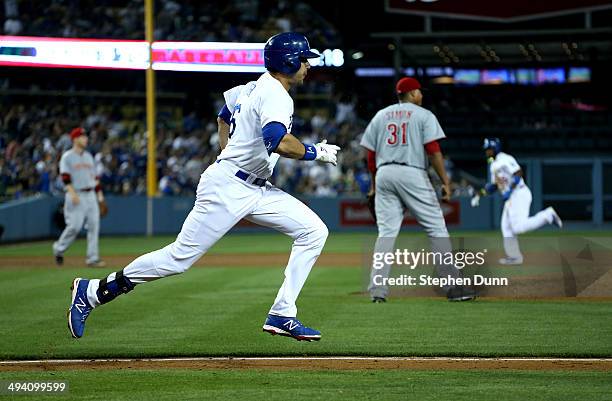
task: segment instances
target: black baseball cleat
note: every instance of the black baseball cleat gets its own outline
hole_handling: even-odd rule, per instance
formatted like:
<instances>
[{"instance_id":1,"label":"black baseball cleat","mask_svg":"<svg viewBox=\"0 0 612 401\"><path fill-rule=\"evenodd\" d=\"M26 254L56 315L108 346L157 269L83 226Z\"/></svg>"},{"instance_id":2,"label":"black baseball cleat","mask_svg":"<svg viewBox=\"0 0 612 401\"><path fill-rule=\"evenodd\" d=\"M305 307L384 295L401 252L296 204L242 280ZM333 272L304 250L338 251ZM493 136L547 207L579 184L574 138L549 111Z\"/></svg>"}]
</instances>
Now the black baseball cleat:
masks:
<instances>
[{"instance_id":1,"label":"black baseball cleat","mask_svg":"<svg viewBox=\"0 0 612 401\"><path fill-rule=\"evenodd\" d=\"M372 299L372 303L386 303L386 298L382 297L373 297Z\"/></svg>"},{"instance_id":2,"label":"black baseball cleat","mask_svg":"<svg viewBox=\"0 0 612 401\"><path fill-rule=\"evenodd\" d=\"M60 266L63 265L64 261L64 259L63 255L55 255L55 261L56 265Z\"/></svg>"},{"instance_id":3,"label":"black baseball cleat","mask_svg":"<svg viewBox=\"0 0 612 401\"><path fill-rule=\"evenodd\" d=\"M457 286L450 289L447 293L447 299L452 302L470 301L475 299L477 296L477 292L469 287L461 286Z\"/></svg>"}]
</instances>

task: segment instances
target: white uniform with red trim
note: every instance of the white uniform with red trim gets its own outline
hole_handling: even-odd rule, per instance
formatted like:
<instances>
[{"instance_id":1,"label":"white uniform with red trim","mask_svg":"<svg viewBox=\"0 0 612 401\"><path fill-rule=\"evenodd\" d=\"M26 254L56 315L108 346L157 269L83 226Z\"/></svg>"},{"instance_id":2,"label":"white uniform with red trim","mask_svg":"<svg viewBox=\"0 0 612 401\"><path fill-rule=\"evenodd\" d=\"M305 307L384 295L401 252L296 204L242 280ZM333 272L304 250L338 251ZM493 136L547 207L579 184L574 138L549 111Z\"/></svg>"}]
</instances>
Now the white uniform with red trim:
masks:
<instances>
[{"instance_id":1,"label":"white uniform with red trim","mask_svg":"<svg viewBox=\"0 0 612 401\"><path fill-rule=\"evenodd\" d=\"M87 229L87 240L86 263L91 264L99 261L99 235L100 217L99 206L95 190L96 184L95 164L94 159L90 153L84 149L80 154L72 148L63 153L60 162L60 174L69 176L73 187L79 198L79 204L73 204L71 197L66 191L63 211L66 225L60 237L52 246L54 256L63 256L65 252L77 237L85 224Z\"/></svg>"},{"instance_id":2,"label":"white uniform with red trim","mask_svg":"<svg viewBox=\"0 0 612 401\"><path fill-rule=\"evenodd\" d=\"M271 175L278 156L269 156L262 134L262 128L270 122L280 122L290 131L293 111L293 101L280 82L265 72L258 80L229 90L224 94L228 108L233 111L230 123L230 137L227 145L216 161L203 172L197 188L195 205L187 217L175 241L162 249L141 256L124 268L123 273L132 283L137 284L185 272L214 244L243 218L260 225L273 228L293 238L294 242L284 276L284 281L269 312L277 316L295 317L297 313L296 300L313 266L321 252L328 235L327 227L313 211L301 202L266 181ZM96 293L100 281L92 280L88 288L88 300L94 306L98 305ZM110 282L116 277L114 273L106 279Z\"/></svg>"},{"instance_id":3,"label":"white uniform with red trim","mask_svg":"<svg viewBox=\"0 0 612 401\"><path fill-rule=\"evenodd\" d=\"M392 252L403 221L404 213L407 209L430 237L432 251L446 252L452 249L442 210L427 172L428 161L424 145L431 142L446 137L436 117L431 111L412 103L399 103L387 107L379 111L368 125L361 141L362 146L376 153L376 163L377 169L375 181L376 187L375 205L378 231L378 237L375 247L375 252L380 253ZM388 294L388 286L375 284L383 277L389 277L390 265L385 264L380 270L372 268L369 289L372 298L386 298ZM452 266L437 266L440 276L457 276L459 272Z\"/></svg>"}]
</instances>

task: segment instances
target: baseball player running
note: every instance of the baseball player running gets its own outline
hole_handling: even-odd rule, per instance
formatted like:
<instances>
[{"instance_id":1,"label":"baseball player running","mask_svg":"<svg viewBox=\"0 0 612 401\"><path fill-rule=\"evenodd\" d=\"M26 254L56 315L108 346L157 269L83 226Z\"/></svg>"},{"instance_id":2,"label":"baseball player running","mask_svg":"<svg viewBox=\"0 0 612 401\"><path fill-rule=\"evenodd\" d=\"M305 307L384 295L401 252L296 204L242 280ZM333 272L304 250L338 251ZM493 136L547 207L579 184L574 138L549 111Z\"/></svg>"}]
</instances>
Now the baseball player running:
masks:
<instances>
[{"instance_id":1,"label":"baseball player running","mask_svg":"<svg viewBox=\"0 0 612 401\"><path fill-rule=\"evenodd\" d=\"M263 326L264 331L307 341L320 340L321 333L302 324L297 318L296 300L325 243L328 233L327 227L313 211L295 198L275 187L267 181L278 158L272 152L290 158L336 164L339 147L323 142L314 145L301 143L291 132L294 103L288 92L291 87L302 84L310 67L308 59L319 56L310 50L306 36L297 33L287 32L272 36L265 45L264 54L266 72L257 80L224 92L226 103L218 117L219 131L222 145L227 143L215 162L204 171L198 184L195 203L175 241L162 249L140 256L123 269L101 280L75 278L68 317L69 328L73 337L78 338L83 335L86 320L92 309L130 291L138 284L185 272L214 244L242 218L261 225L273 228L292 237L294 241L291 254L285 270L285 278Z\"/></svg>"},{"instance_id":2,"label":"baseball player running","mask_svg":"<svg viewBox=\"0 0 612 401\"><path fill-rule=\"evenodd\" d=\"M54 256L57 264L62 265L64 260L63 255L76 238L86 222L87 236L86 264L91 267L104 267L105 263L100 260L98 244L100 219L99 202L104 202L104 196L95 173L95 163L93 157L86 149L89 140L83 128L79 127L72 130L70 134L73 144L72 148L66 151L60 159L60 172L65 188L64 214L66 226L60 237L52 246Z\"/></svg>"},{"instance_id":3,"label":"baseball player running","mask_svg":"<svg viewBox=\"0 0 612 401\"><path fill-rule=\"evenodd\" d=\"M405 209L409 210L423 228L430 239L433 252L450 252L452 248L441 208L427 173L428 158L442 183L442 200L450 200L450 181L445 170L443 156L437 141L446 137L434 114L421 106L423 97L420 83L415 79L406 77L399 80L395 86L399 102L380 110L368 124L360 144L368 151L368 167L373 177L373 190L375 194L375 212L378 229L378 236L375 246L375 252L391 252L401 226ZM382 278L388 277L390 266L386 265L380 269L372 267L369 290L373 302L380 303L385 302L388 294L388 286L380 284ZM473 290L459 286L446 286L444 289L450 301L461 301L475 299L475 294ZM460 277L460 271L452 265L436 266L439 276Z\"/></svg>"},{"instance_id":4,"label":"baseball player running","mask_svg":"<svg viewBox=\"0 0 612 401\"><path fill-rule=\"evenodd\" d=\"M497 191L501 192L503 200L505 201L501 219L501 230L504 239L503 243L506 256L500 259L499 263L505 265L519 265L523 263L523 256L520 250L517 235L535 230L547 224L554 224L562 229L562 221L553 207L549 207L530 217L529 215L532 198L531 192L524 180L522 170L514 157L501 151L501 141L497 138L485 138L483 147L489 164L490 182L471 198L471 207L479 206L480 197L493 194Z\"/></svg>"}]
</instances>

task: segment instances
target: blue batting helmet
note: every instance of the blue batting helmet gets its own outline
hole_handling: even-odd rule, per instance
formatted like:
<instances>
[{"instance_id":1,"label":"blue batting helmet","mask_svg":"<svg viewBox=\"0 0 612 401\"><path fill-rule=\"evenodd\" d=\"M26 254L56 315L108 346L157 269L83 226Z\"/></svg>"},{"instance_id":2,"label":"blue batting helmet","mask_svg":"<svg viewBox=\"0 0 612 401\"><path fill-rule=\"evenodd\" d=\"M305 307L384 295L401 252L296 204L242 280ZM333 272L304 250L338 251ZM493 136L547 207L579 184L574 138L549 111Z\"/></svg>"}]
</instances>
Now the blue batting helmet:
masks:
<instances>
[{"instance_id":1,"label":"blue batting helmet","mask_svg":"<svg viewBox=\"0 0 612 401\"><path fill-rule=\"evenodd\" d=\"M489 149L493 149L494 153L496 154L500 152L501 150L501 142L499 138L485 138L484 141L483 148L484 150Z\"/></svg>"},{"instance_id":2,"label":"blue batting helmet","mask_svg":"<svg viewBox=\"0 0 612 401\"><path fill-rule=\"evenodd\" d=\"M307 38L303 34L292 32L285 32L272 36L266 43L264 49L264 57L266 69L273 72L279 72L288 75L293 75L300 69L301 63L304 58L316 58L321 56L311 51Z\"/></svg>"}]
</instances>

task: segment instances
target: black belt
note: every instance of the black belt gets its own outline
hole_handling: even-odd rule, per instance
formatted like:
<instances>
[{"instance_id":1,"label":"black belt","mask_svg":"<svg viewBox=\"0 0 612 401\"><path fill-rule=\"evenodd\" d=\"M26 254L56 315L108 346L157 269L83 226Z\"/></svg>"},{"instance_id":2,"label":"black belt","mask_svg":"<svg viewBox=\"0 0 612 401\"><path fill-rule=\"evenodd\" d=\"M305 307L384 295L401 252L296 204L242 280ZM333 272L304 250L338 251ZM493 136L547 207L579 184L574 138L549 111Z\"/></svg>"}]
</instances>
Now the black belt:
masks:
<instances>
[{"instance_id":1,"label":"black belt","mask_svg":"<svg viewBox=\"0 0 612 401\"><path fill-rule=\"evenodd\" d=\"M250 177L250 174L241 170L238 170L235 175L237 177L247 182L248 182L248 178ZM251 182L253 184L261 187L265 186L266 182L266 179L261 178L257 178Z\"/></svg>"},{"instance_id":2,"label":"black belt","mask_svg":"<svg viewBox=\"0 0 612 401\"><path fill-rule=\"evenodd\" d=\"M427 170L425 168L412 165L406 163L396 162L385 162L387 163L383 163L378 167L381 167L387 165L399 165L411 167L423 170Z\"/></svg>"},{"instance_id":3,"label":"black belt","mask_svg":"<svg viewBox=\"0 0 612 401\"><path fill-rule=\"evenodd\" d=\"M90 187L89 188L85 188L76 190L78 192L88 192L93 190L95 188Z\"/></svg>"},{"instance_id":4,"label":"black belt","mask_svg":"<svg viewBox=\"0 0 612 401\"><path fill-rule=\"evenodd\" d=\"M252 175L242 170L238 170L235 174L235 176L239 178L248 183L248 179ZM262 178L257 178L251 182L253 184L261 187L265 186L267 180ZM215 162L220 163L221 161L222 160L218 160Z\"/></svg>"}]
</instances>

